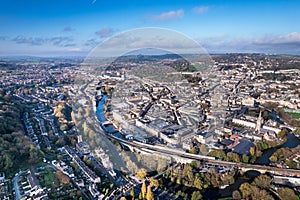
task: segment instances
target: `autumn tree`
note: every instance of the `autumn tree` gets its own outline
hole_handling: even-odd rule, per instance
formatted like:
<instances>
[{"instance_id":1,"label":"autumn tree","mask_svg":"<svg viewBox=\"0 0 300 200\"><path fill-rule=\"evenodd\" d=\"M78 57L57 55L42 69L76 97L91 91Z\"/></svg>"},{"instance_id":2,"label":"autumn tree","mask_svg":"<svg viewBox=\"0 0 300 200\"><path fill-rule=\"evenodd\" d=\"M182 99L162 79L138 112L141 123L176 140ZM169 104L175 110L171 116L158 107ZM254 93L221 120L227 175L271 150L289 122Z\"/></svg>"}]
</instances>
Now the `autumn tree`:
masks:
<instances>
[{"instance_id":1,"label":"autumn tree","mask_svg":"<svg viewBox=\"0 0 300 200\"><path fill-rule=\"evenodd\" d=\"M138 178L143 179L146 177L147 173L145 169L143 168L141 168L136 174Z\"/></svg>"},{"instance_id":2,"label":"autumn tree","mask_svg":"<svg viewBox=\"0 0 300 200\"><path fill-rule=\"evenodd\" d=\"M254 179L253 184L257 186L262 189L269 189L271 186L271 178L269 176L265 175L260 175Z\"/></svg>"},{"instance_id":3,"label":"autumn tree","mask_svg":"<svg viewBox=\"0 0 300 200\"><path fill-rule=\"evenodd\" d=\"M142 198L145 199L147 191L147 189L145 181L143 181L141 190Z\"/></svg>"},{"instance_id":4,"label":"autumn tree","mask_svg":"<svg viewBox=\"0 0 300 200\"><path fill-rule=\"evenodd\" d=\"M201 195L200 191L195 191L192 193L191 200L201 200L202 199L202 195Z\"/></svg>"},{"instance_id":5,"label":"autumn tree","mask_svg":"<svg viewBox=\"0 0 300 200\"><path fill-rule=\"evenodd\" d=\"M239 187L240 192L241 190L242 198L249 198L252 193L251 185L250 184L246 182L246 183L241 184L240 189Z\"/></svg>"},{"instance_id":6,"label":"autumn tree","mask_svg":"<svg viewBox=\"0 0 300 200\"><path fill-rule=\"evenodd\" d=\"M150 185L154 187L159 187L159 181L158 180L153 178L152 176L150 179Z\"/></svg>"},{"instance_id":7,"label":"autumn tree","mask_svg":"<svg viewBox=\"0 0 300 200\"><path fill-rule=\"evenodd\" d=\"M150 185L148 185L147 189L146 200L154 200L154 196Z\"/></svg>"},{"instance_id":8,"label":"autumn tree","mask_svg":"<svg viewBox=\"0 0 300 200\"><path fill-rule=\"evenodd\" d=\"M60 171L57 172L57 177L59 180L61 184L65 185L69 185L70 183L70 178L64 174Z\"/></svg>"},{"instance_id":9,"label":"autumn tree","mask_svg":"<svg viewBox=\"0 0 300 200\"><path fill-rule=\"evenodd\" d=\"M277 191L280 198L280 199L285 200L299 200L299 198L292 189L285 187L281 188L279 188L278 191Z\"/></svg>"},{"instance_id":10,"label":"autumn tree","mask_svg":"<svg viewBox=\"0 0 300 200\"><path fill-rule=\"evenodd\" d=\"M196 177L194 181L194 187L200 190L202 189L203 185L203 183L200 177Z\"/></svg>"}]
</instances>

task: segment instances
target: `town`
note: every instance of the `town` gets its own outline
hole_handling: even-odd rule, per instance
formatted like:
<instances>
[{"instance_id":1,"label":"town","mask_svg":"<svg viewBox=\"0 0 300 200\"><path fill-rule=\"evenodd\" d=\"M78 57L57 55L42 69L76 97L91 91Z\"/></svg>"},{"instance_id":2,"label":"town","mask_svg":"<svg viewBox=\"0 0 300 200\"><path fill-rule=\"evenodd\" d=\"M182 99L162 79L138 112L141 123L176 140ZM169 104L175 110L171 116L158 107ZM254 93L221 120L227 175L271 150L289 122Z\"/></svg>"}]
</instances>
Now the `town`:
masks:
<instances>
[{"instance_id":1,"label":"town","mask_svg":"<svg viewBox=\"0 0 300 200\"><path fill-rule=\"evenodd\" d=\"M118 59L104 70L85 66L80 59L48 59L18 60L1 59L0 93L1 97L1 139L0 187L0 199L118 199L123 198L144 199L148 196L157 199L211 199L232 196L233 199L249 198L251 194L246 192L246 188L271 199L289 195L297 197L300 191L300 155L298 150L300 142L300 72L298 56L254 54L221 54L211 55L212 65L204 69L195 67L195 63L190 63L179 57L167 54L163 56L129 56L125 59ZM251 167L261 175L256 175L237 185L238 181L248 175L243 170ZM220 192L213 197L209 196L216 187L222 190L233 188L231 193ZM268 182L267 186L261 186L262 182Z\"/></svg>"}]
</instances>

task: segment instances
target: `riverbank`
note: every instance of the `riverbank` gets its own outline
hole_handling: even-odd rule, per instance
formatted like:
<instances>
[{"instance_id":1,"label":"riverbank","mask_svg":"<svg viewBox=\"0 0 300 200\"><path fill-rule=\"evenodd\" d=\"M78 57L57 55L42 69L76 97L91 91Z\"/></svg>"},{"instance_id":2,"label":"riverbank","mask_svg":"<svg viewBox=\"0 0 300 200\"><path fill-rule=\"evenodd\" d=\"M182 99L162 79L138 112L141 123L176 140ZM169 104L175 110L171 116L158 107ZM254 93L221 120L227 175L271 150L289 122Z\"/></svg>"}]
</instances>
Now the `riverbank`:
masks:
<instances>
[{"instance_id":1,"label":"riverbank","mask_svg":"<svg viewBox=\"0 0 300 200\"><path fill-rule=\"evenodd\" d=\"M287 141L283 144L279 146L268 149L262 152L264 153L260 156L260 157L256 159L255 164L265 165L269 165L270 164L270 160L269 159L272 155L274 153L279 149L282 148L294 148L300 144L300 139L293 134L289 133L287 135Z\"/></svg>"}]
</instances>

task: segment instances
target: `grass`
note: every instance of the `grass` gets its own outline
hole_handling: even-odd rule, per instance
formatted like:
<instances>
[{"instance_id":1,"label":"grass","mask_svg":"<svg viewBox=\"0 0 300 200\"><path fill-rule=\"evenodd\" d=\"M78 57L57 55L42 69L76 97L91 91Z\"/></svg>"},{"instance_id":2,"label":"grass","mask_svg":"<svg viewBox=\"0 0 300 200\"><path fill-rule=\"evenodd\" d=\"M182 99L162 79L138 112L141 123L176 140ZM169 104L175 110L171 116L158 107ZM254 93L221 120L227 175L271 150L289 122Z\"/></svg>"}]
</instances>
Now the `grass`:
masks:
<instances>
[{"instance_id":1,"label":"grass","mask_svg":"<svg viewBox=\"0 0 300 200\"><path fill-rule=\"evenodd\" d=\"M295 119L300 119L300 113L295 113L289 112L288 114Z\"/></svg>"},{"instance_id":2,"label":"grass","mask_svg":"<svg viewBox=\"0 0 300 200\"><path fill-rule=\"evenodd\" d=\"M39 181L42 187L50 188L54 185L59 185L59 182L56 176L56 174L54 170L48 168L44 170L39 176Z\"/></svg>"}]
</instances>

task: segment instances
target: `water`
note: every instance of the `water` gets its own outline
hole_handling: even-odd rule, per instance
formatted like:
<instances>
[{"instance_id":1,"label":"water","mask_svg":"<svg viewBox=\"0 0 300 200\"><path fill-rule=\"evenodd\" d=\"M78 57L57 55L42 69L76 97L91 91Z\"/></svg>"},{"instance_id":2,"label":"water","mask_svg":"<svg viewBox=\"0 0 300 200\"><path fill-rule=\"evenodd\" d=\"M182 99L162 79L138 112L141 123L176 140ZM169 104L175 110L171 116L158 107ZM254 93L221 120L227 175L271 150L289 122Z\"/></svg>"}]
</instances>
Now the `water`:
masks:
<instances>
[{"instance_id":1,"label":"water","mask_svg":"<svg viewBox=\"0 0 300 200\"><path fill-rule=\"evenodd\" d=\"M222 198L231 197L233 192L234 191L239 189L240 185L246 182L251 183L254 179L254 178L260 174L259 172L255 171L249 171L242 175L238 175L235 179L235 183L223 189L215 188L209 188L204 190L204 192L202 192L203 198L204 199L209 199L209 200Z\"/></svg>"},{"instance_id":2,"label":"water","mask_svg":"<svg viewBox=\"0 0 300 200\"><path fill-rule=\"evenodd\" d=\"M105 96L104 94L100 101L98 101L96 110L96 114L98 121L99 119L100 125L106 133L113 134L118 137L121 138L123 137L115 128L113 125L107 125L103 126L102 123L107 121L105 114L104 105L107 98L106 94Z\"/></svg>"},{"instance_id":3,"label":"water","mask_svg":"<svg viewBox=\"0 0 300 200\"><path fill-rule=\"evenodd\" d=\"M287 140L284 144L279 147L272 148L267 150L263 152L262 156L257 159L255 163L258 164L264 165L268 165L270 164L270 160L269 159L272 154L276 152L277 149L282 148L294 148L300 144L300 140L293 134L288 134L287 136Z\"/></svg>"}]
</instances>

